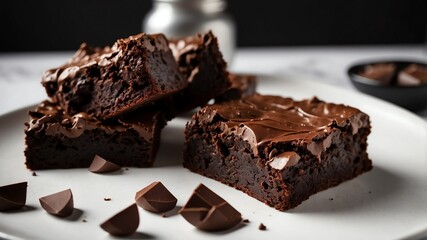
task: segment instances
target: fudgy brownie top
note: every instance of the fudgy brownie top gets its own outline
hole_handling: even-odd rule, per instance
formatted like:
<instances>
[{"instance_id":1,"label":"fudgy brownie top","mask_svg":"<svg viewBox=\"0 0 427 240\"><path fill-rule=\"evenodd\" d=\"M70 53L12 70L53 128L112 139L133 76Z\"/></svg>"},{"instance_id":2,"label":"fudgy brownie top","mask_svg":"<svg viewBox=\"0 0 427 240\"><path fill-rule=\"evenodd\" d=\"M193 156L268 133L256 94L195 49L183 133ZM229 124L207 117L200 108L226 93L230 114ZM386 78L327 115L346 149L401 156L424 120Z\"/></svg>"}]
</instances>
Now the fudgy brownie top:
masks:
<instances>
[{"instance_id":1,"label":"fudgy brownie top","mask_svg":"<svg viewBox=\"0 0 427 240\"><path fill-rule=\"evenodd\" d=\"M271 143L286 142L296 141L297 144L308 144L320 138L323 138L335 128L344 128L351 127L352 134L356 134L359 128L368 125L368 116L357 109L340 104L327 103L315 98L299 101L295 101L290 98L284 98L277 96L265 96L257 94L256 95L245 97L240 100L235 100L206 106L197 113L196 117L200 122L211 123L220 121L224 123L222 127L224 132L232 132L241 136L250 143L255 153L257 153L256 147ZM314 143L312 147L308 146L314 152L323 151ZM321 143L326 146L328 142L327 139Z\"/></svg>"},{"instance_id":2,"label":"fudgy brownie top","mask_svg":"<svg viewBox=\"0 0 427 240\"><path fill-rule=\"evenodd\" d=\"M69 62L58 68L51 69L45 72L42 78L42 85L46 87L48 96L53 96L57 90L61 88L61 83L78 75L83 74L87 71L94 71L93 66L105 67L118 61L132 45L140 44L149 51L154 52L156 49L164 51L169 51L168 42L162 34L158 34L150 35L153 37L149 37L144 33L143 33L123 39L118 39L112 47L107 46L103 48L89 46L85 43L81 44L79 49L69 61Z\"/></svg>"},{"instance_id":3,"label":"fudgy brownie top","mask_svg":"<svg viewBox=\"0 0 427 240\"><path fill-rule=\"evenodd\" d=\"M101 129L107 133L112 134L115 132L124 132L129 129L133 129L142 137L148 140L152 138L153 134L153 127L157 121L164 121L161 116L163 115L157 111L149 111L131 116L113 120L107 122L103 122L88 114L84 113L80 113L73 115L69 115L57 105L48 101L44 101L34 111L30 111L29 114L31 118L27 125L26 131L44 131L46 135L54 136L59 135L64 135L70 138L75 138L81 136L86 130Z\"/></svg>"}]
</instances>

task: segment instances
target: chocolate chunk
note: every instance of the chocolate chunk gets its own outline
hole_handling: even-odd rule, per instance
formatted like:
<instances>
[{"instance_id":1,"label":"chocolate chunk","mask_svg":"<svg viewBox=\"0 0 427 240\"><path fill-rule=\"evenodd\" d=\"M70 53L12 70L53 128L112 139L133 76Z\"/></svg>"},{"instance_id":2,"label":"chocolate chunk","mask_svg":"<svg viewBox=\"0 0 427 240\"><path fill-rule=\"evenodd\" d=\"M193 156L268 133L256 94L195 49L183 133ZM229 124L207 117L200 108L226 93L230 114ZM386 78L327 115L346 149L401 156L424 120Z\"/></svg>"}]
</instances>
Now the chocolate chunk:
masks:
<instances>
[{"instance_id":1,"label":"chocolate chunk","mask_svg":"<svg viewBox=\"0 0 427 240\"><path fill-rule=\"evenodd\" d=\"M264 231L268 229L267 228L263 223L260 223L259 228L258 226L259 230L260 230Z\"/></svg>"},{"instance_id":2,"label":"chocolate chunk","mask_svg":"<svg viewBox=\"0 0 427 240\"><path fill-rule=\"evenodd\" d=\"M137 229L139 225L139 217L138 208L136 204L132 204L132 205L123 210L107 220L99 226L112 235L119 236L125 236L133 234Z\"/></svg>"},{"instance_id":3,"label":"chocolate chunk","mask_svg":"<svg viewBox=\"0 0 427 240\"><path fill-rule=\"evenodd\" d=\"M396 67L396 65L392 63L382 63L380 64L376 64L368 65L360 75L369 79L376 80L381 84L385 85L389 84L392 80Z\"/></svg>"},{"instance_id":4,"label":"chocolate chunk","mask_svg":"<svg viewBox=\"0 0 427 240\"><path fill-rule=\"evenodd\" d=\"M17 183L3 186L0 187L0 211L6 211L18 209L24 206L25 206L26 201L27 187L27 182L19 182L21 183Z\"/></svg>"},{"instance_id":5,"label":"chocolate chunk","mask_svg":"<svg viewBox=\"0 0 427 240\"><path fill-rule=\"evenodd\" d=\"M106 173L116 171L122 168L116 164L106 160L103 158L97 155L96 155L93 160L89 168L89 171L96 173Z\"/></svg>"},{"instance_id":6,"label":"chocolate chunk","mask_svg":"<svg viewBox=\"0 0 427 240\"><path fill-rule=\"evenodd\" d=\"M111 201L111 198L107 197L106 198L105 196L104 201Z\"/></svg>"},{"instance_id":7,"label":"chocolate chunk","mask_svg":"<svg viewBox=\"0 0 427 240\"><path fill-rule=\"evenodd\" d=\"M208 231L222 231L233 227L240 223L242 219L240 213L227 202L204 185L200 184L194 191L193 194L183 208L180 210L180 214L190 223L201 230Z\"/></svg>"},{"instance_id":8,"label":"chocolate chunk","mask_svg":"<svg viewBox=\"0 0 427 240\"><path fill-rule=\"evenodd\" d=\"M244 219L243 222L246 223L250 223L250 220L248 219Z\"/></svg>"},{"instance_id":9,"label":"chocolate chunk","mask_svg":"<svg viewBox=\"0 0 427 240\"><path fill-rule=\"evenodd\" d=\"M398 74L397 83L398 85L407 86L415 86L427 83L427 68L417 64L412 64L408 66Z\"/></svg>"},{"instance_id":10,"label":"chocolate chunk","mask_svg":"<svg viewBox=\"0 0 427 240\"><path fill-rule=\"evenodd\" d=\"M135 198L137 204L144 209L148 211L157 213L164 212L168 211L172 209L176 206L177 200L164 185L160 182L154 182L142 189L136 193Z\"/></svg>"},{"instance_id":11,"label":"chocolate chunk","mask_svg":"<svg viewBox=\"0 0 427 240\"><path fill-rule=\"evenodd\" d=\"M37 176L36 172L32 172L32 176Z\"/></svg>"},{"instance_id":12,"label":"chocolate chunk","mask_svg":"<svg viewBox=\"0 0 427 240\"><path fill-rule=\"evenodd\" d=\"M268 162L269 165L273 168L277 170L282 170L286 167L293 166L297 164L300 159L300 156L295 152L291 151L287 151L279 154L271 158Z\"/></svg>"},{"instance_id":13,"label":"chocolate chunk","mask_svg":"<svg viewBox=\"0 0 427 240\"><path fill-rule=\"evenodd\" d=\"M41 205L48 213L61 217L66 217L71 215L74 209L73 197L72 192L70 189L69 189L49 195L43 197L39 199Z\"/></svg>"}]
</instances>

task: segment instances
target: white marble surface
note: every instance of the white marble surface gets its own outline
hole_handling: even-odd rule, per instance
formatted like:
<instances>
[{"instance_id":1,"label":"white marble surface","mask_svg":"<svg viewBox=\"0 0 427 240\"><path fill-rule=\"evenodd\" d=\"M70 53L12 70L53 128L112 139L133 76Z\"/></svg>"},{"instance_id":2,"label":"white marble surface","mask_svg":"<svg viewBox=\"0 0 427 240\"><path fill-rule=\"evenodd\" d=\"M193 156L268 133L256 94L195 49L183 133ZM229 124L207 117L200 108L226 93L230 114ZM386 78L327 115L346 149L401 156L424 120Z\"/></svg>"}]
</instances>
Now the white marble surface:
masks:
<instances>
[{"instance_id":1,"label":"white marble surface","mask_svg":"<svg viewBox=\"0 0 427 240\"><path fill-rule=\"evenodd\" d=\"M347 69L351 64L365 59L386 58L413 59L427 61L423 46L365 46L343 47L294 47L272 48L250 48L238 49L233 62L230 67L232 71L262 74L276 74L284 77L294 75L305 76L310 79L338 86L356 91L350 83L346 74ZM14 53L0 54L0 115L22 107L37 103L47 97L40 83L41 76L45 70L61 65L71 56L73 52L59 52L55 53ZM416 113L427 120L427 110Z\"/></svg>"}]
</instances>

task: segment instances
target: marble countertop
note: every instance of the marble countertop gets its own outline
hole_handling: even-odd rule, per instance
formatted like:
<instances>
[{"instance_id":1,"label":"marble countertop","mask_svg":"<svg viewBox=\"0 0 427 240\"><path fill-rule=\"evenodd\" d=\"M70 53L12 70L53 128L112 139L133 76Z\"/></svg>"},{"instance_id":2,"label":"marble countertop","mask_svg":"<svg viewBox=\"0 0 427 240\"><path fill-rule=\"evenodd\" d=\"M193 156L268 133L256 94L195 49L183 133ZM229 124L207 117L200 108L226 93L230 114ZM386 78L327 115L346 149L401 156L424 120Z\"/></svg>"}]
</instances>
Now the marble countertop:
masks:
<instances>
[{"instance_id":1,"label":"marble countertop","mask_svg":"<svg viewBox=\"0 0 427 240\"><path fill-rule=\"evenodd\" d=\"M229 64L231 71L284 76L302 76L317 81L357 91L350 83L346 74L348 67L355 62L371 59L389 58L412 59L427 61L427 56L421 44L414 46L376 46L332 47L292 47L270 48L247 48L237 49L233 62ZM12 53L0 54L0 115L4 114L19 108L37 103L46 98L44 90L40 83L41 76L45 70L61 65L74 53L70 52L56 52L42 53ZM417 114L427 120L427 109Z\"/></svg>"}]
</instances>

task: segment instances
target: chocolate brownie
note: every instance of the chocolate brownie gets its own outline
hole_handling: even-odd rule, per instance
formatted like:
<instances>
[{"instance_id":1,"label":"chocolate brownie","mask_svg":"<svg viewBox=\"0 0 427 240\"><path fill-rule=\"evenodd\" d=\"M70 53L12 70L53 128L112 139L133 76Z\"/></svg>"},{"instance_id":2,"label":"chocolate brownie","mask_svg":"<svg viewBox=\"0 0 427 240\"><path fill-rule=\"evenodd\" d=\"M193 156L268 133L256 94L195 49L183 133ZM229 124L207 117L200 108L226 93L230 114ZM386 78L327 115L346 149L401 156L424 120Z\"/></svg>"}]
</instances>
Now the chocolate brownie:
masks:
<instances>
[{"instance_id":1,"label":"chocolate brownie","mask_svg":"<svg viewBox=\"0 0 427 240\"><path fill-rule=\"evenodd\" d=\"M226 69L227 65L223 58L219 48L217 39L211 31L205 34L198 34L194 36L181 39L170 39L169 45L178 64L180 72L187 78L189 85L183 92L176 94L173 98L174 107L178 113L190 110L199 106L204 106L212 99L226 90L230 85L228 78L228 73Z\"/></svg>"},{"instance_id":2,"label":"chocolate brownie","mask_svg":"<svg viewBox=\"0 0 427 240\"><path fill-rule=\"evenodd\" d=\"M348 106L323 102L316 98L299 101L277 96L265 96L257 94L240 99L207 106L196 113L186 126L186 143L183 165L190 170L217 180L236 188L279 210L284 211L295 207L315 193L339 184L371 169L372 165L367 153L367 137L370 132L370 123L369 116L357 109Z\"/></svg>"},{"instance_id":3,"label":"chocolate brownie","mask_svg":"<svg viewBox=\"0 0 427 240\"><path fill-rule=\"evenodd\" d=\"M236 100L246 96L249 96L255 94L256 90L256 84L257 86L256 77L253 75L239 74L234 74L230 73L229 76L229 81L231 82L231 86L224 92L215 98L215 103L220 102L232 100Z\"/></svg>"},{"instance_id":4,"label":"chocolate brownie","mask_svg":"<svg viewBox=\"0 0 427 240\"><path fill-rule=\"evenodd\" d=\"M89 167L94 157L98 155L120 166L151 167L154 161L159 144L160 130L165 124L162 113L158 111L142 111L136 112L130 116L126 116L106 122L102 122L92 116L85 113L80 113L73 115L69 115L57 105L44 100L34 111L29 112L30 120L26 125L25 135L26 147L25 151L26 165L30 169L79 168Z\"/></svg>"},{"instance_id":5,"label":"chocolate brownie","mask_svg":"<svg viewBox=\"0 0 427 240\"><path fill-rule=\"evenodd\" d=\"M93 48L84 43L67 64L55 69L48 70L43 76L42 83L49 97L56 102L69 114L76 114L80 112L86 112L102 119L112 118L159 99L163 98L183 89L188 85L187 79L180 74L177 64L168 45L168 40L161 34L149 35L141 32L141 34L118 40L113 47Z\"/></svg>"}]
</instances>

